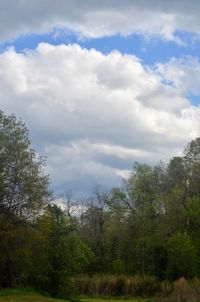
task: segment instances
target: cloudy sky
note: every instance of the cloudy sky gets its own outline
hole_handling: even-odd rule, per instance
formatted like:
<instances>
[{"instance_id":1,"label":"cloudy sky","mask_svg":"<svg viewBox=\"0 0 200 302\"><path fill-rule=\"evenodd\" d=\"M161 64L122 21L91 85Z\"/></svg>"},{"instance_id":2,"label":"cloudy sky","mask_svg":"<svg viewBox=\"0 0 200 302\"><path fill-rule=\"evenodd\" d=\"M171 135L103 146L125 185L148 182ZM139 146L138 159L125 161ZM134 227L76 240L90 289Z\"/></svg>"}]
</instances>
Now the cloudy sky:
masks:
<instances>
[{"instance_id":1,"label":"cloudy sky","mask_svg":"<svg viewBox=\"0 0 200 302\"><path fill-rule=\"evenodd\" d=\"M100 0L36 0L32 1L22 0L0 0L0 108L7 113L13 113L24 120L29 129L33 147L42 155L47 156L47 170L51 178L51 188L58 192L70 190L80 195L90 193L95 185L99 184L108 188L119 185L123 177L127 177L135 161L153 164L160 160L167 161L171 156L180 154L189 141L200 135L200 1L196 0Z\"/></svg>"}]
</instances>

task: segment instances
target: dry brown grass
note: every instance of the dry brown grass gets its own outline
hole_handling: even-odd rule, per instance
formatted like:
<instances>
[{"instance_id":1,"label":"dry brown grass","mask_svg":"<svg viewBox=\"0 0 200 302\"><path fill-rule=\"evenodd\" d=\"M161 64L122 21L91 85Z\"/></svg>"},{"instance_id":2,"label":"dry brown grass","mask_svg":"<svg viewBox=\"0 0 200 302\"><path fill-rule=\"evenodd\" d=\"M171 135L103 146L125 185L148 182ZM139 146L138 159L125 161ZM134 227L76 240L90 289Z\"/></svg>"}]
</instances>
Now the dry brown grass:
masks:
<instances>
[{"instance_id":1,"label":"dry brown grass","mask_svg":"<svg viewBox=\"0 0 200 302\"><path fill-rule=\"evenodd\" d=\"M200 302L200 280L198 279L194 279L189 281L184 278L180 278L180 279L174 282L173 285L173 291L168 293L163 291L157 301L162 302Z\"/></svg>"},{"instance_id":2,"label":"dry brown grass","mask_svg":"<svg viewBox=\"0 0 200 302\"><path fill-rule=\"evenodd\" d=\"M145 276L134 276L134 277L106 275L98 275L91 277L85 275L74 278L75 286L78 290L78 294L82 295L91 296L97 296L108 297L116 296L137 297L135 296L147 297L155 295L159 289L159 284L155 277Z\"/></svg>"}]
</instances>

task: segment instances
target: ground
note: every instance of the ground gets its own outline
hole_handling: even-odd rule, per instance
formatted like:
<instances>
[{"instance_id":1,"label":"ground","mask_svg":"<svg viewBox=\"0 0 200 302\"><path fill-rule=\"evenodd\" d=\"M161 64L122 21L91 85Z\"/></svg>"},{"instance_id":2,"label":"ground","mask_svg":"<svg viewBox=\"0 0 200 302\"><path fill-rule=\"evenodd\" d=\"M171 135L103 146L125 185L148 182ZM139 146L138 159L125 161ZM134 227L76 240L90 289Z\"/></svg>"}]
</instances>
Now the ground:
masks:
<instances>
[{"instance_id":1,"label":"ground","mask_svg":"<svg viewBox=\"0 0 200 302\"><path fill-rule=\"evenodd\" d=\"M53 299L48 297L45 297L37 293L27 290L8 290L10 289L6 290L0 291L0 302L63 302L64 300Z\"/></svg>"},{"instance_id":2,"label":"ground","mask_svg":"<svg viewBox=\"0 0 200 302\"><path fill-rule=\"evenodd\" d=\"M26 290L15 290L11 289L13 290L6 290L0 291L0 302L63 302L68 300L51 299L53 298L46 297L34 292ZM153 302L152 300L148 299L139 299L141 298L136 299L116 298L109 298L105 299L97 298L83 298L79 301L84 302L123 302L127 299L127 302Z\"/></svg>"}]
</instances>

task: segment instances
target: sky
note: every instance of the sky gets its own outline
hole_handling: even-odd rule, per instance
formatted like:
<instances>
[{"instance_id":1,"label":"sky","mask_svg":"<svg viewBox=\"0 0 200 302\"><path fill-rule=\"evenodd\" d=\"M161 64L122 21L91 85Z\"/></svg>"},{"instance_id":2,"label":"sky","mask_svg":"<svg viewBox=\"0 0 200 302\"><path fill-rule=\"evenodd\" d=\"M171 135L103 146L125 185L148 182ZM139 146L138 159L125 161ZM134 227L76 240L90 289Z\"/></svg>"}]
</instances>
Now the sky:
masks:
<instances>
[{"instance_id":1,"label":"sky","mask_svg":"<svg viewBox=\"0 0 200 302\"><path fill-rule=\"evenodd\" d=\"M95 186L100 185L107 189L121 185L122 179L128 177L135 161L153 165L160 161L167 162L170 158L181 154L187 144L193 139L200 136L200 0L170 0L166 1L156 0L60 0L56 1L50 0L0 0L0 109L7 114L14 114L25 122L29 130L33 148L41 155L46 156L47 160L46 170L50 177L50 188L57 193L68 191L80 196L89 194Z\"/></svg>"}]
</instances>

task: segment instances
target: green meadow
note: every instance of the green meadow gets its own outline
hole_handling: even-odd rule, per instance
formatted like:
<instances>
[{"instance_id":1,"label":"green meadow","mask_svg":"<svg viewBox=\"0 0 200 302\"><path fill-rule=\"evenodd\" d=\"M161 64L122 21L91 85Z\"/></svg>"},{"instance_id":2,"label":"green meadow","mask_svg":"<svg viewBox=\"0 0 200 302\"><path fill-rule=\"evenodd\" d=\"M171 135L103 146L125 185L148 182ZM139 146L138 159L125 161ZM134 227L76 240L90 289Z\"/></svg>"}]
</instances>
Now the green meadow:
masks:
<instances>
[{"instance_id":1,"label":"green meadow","mask_svg":"<svg viewBox=\"0 0 200 302\"><path fill-rule=\"evenodd\" d=\"M4 290L0 291L0 302L61 302L68 301L68 302L71 300L65 300L55 299L48 297L42 295L33 291L16 289L6 289L8 290ZM75 301L86 302L107 302L109 299L109 302L122 302L126 300L126 301L131 302L153 302L153 300L136 298L135 299L119 298L104 299L100 298L84 298ZM72 300L70 301L74 301L76 300Z\"/></svg>"}]
</instances>

